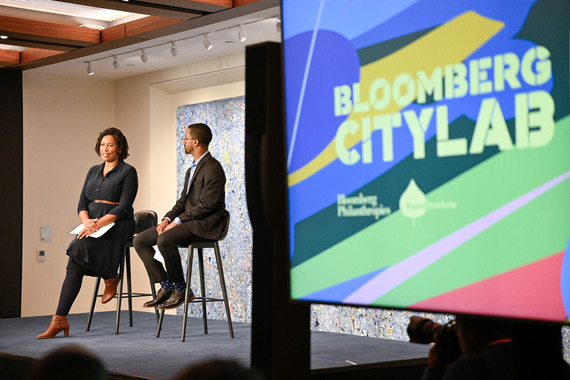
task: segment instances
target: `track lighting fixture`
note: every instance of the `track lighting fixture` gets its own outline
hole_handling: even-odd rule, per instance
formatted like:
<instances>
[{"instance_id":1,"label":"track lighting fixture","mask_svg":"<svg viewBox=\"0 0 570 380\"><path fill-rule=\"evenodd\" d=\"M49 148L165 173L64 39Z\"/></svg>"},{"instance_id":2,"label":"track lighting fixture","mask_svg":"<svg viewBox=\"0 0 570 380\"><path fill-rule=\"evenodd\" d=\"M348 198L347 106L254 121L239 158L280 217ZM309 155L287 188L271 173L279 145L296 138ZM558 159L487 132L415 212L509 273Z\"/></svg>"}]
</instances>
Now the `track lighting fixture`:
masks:
<instances>
[{"instance_id":1,"label":"track lighting fixture","mask_svg":"<svg viewBox=\"0 0 570 380\"><path fill-rule=\"evenodd\" d=\"M171 43L171 47L170 51L173 57L175 57L179 54L178 53L176 46L175 41L172 41Z\"/></svg>"},{"instance_id":2,"label":"track lighting fixture","mask_svg":"<svg viewBox=\"0 0 570 380\"><path fill-rule=\"evenodd\" d=\"M141 55L140 59L141 59L143 63L147 63L149 59L146 55L144 47L142 50L141 48Z\"/></svg>"},{"instance_id":3,"label":"track lighting fixture","mask_svg":"<svg viewBox=\"0 0 570 380\"><path fill-rule=\"evenodd\" d=\"M127 52L114 54L84 62L87 66L87 71L89 76L94 75L91 64L96 61L105 60L112 58L113 66L118 71L120 68L119 56L127 55L135 55L140 49L140 58L143 63L147 63L149 59L144 48L136 48ZM212 50L213 46L208 37L211 32L206 32L179 39L178 41L174 40L167 42L162 42L155 45L147 46L146 48L153 48L170 44L170 52L173 57L179 56L179 52L175 43L204 36L203 46L208 50ZM230 29L239 28L237 35L240 42L245 42L247 38L243 28L244 23L221 29L212 31L214 33ZM278 32L281 32L281 18L277 15L246 23L244 24L247 25L262 21L268 21L273 19L275 23L275 27ZM0 40L8 38L8 36L0 34ZM135 66L131 64L127 64L127 66ZM121 0L125 2L129 0ZM233 40L226 42L234 42Z\"/></svg>"},{"instance_id":4,"label":"track lighting fixture","mask_svg":"<svg viewBox=\"0 0 570 380\"><path fill-rule=\"evenodd\" d=\"M245 34L242 29L242 25L240 23L239 27L238 38L240 42L245 42L247 38Z\"/></svg>"},{"instance_id":5,"label":"track lighting fixture","mask_svg":"<svg viewBox=\"0 0 570 380\"><path fill-rule=\"evenodd\" d=\"M207 50L211 50L213 46L209 41L208 38L208 34L206 34L208 33L204 34L204 43L203 43L205 47Z\"/></svg>"},{"instance_id":6,"label":"track lighting fixture","mask_svg":"<svg viewBox=\"0 0 570 380\"><path fill-rule=\"evenodd\" d=\"M94 71L92 70L91 63L90 61L85 62L87 63L87 72L89 76L90 76L94 75Z\"/></svg>"}]
</instances>

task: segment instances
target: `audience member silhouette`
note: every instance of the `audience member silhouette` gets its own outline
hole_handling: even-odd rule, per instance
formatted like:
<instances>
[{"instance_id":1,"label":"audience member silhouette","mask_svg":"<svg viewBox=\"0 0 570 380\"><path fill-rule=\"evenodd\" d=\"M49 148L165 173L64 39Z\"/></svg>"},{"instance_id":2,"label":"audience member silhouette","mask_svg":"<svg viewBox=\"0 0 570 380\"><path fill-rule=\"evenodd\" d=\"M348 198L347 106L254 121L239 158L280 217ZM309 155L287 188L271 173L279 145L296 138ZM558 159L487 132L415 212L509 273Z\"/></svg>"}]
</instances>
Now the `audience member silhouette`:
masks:
<instances>
[{"instance_id":1,"label":"audience member silhouette","mask_svg":"<svg viewBox=\"0 0 570 380\"><path fill-rule=\"evenodd\" d=\"M213 359L189 366L177 375L173 380L264 380L261 376L254 371L246 368L237 362L233 360Z\"/></svg>"},{"instance_id":2,"label":"audience member silhouette","mask_svg":"<svg viewBox=\"0 0 570 380\"><path fill-rule=\"evenodd\" d=\"M32 367L29 376L29 380L105 380L109 379L108 374L101 360L94 354L90 351L82 347L74 345L69 345L54 350L49 353L43 358L37 361Z\"/></svg>"},{"instance_id":3,"label":"audience member silhouette","mask_svg":"<svg viewBox=\"0 0 570 380\"><path fill-rule=\"evenodd\" d=\"M505 380L514 379L515 370L513 349L511 337L511 325L507 322L463 316L457 316L455 328L462 354L451 363L444 363L438 354L437 339L436 343L429 353L429 365L421 380L452 380L456 379L467 380L483 380L498 379Z\"/></svg>"}]
</instances>

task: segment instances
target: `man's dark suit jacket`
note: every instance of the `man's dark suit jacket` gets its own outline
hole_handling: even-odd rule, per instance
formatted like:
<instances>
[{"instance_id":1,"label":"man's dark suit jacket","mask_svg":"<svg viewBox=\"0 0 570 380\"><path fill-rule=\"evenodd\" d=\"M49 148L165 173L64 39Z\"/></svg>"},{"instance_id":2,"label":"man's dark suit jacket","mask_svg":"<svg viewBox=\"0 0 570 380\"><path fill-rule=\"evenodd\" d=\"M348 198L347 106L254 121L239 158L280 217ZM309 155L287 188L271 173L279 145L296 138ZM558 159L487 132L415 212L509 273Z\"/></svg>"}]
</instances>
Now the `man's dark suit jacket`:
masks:
<instances>
[{"instance_id":1,"label":"man's dark suit jacket","mask_svg":"<svg viewBox=\"0 0 570 380\"><path fill-rule=\"evenodd\" d=\"M181 196L172 209L164 216L173 221L177 216L181 221L183 226L189 229L193 234L203 238L215 240L222 238L229 221L229 214L225 209L225 188L226 178L221 164L208 152L201 159L197 165L188 192L188 185L191 169L187 170Z\"/></svg>"}]
</instances>

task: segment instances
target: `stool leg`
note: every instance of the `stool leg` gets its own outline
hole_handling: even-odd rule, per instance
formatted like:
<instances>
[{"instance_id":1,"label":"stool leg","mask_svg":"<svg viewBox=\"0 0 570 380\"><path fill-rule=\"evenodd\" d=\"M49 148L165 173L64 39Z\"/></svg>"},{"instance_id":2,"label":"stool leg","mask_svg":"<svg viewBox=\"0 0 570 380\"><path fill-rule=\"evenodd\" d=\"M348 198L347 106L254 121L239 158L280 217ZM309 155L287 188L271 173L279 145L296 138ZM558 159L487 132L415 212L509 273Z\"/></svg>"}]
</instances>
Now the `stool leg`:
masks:
<instances>
[{"instance_id":1,"label":"stool leg","mask_svg":"<svg viewBox=\"0 0 570 380\"><path fill-rule=\"evenodd\" d=\"M207 324L207 318L206 297L206 293L205 282L204 269L203 252L203 248L198 248L199 264L199 268L200 282L202 305L203 313L203 317L204 333L206 334L208 333Z\"/></svg>"},{"instance_id":2,"label":"stool leg","mask_svg":"<svg viewBox=\"0 0 570 380\"><path fill-rule=\"evenodd\" d=\"M117 304L116 319L116 323L115 334L119 333L120 318L121 306L122 302L123 286L124 272L125 260L126 258L124 254L119 269L119 280L117 294L118 299Z\"/></svg>"},{"instance_id":3,"label":"stool leg","mask_svg":"<svg viewBox=\"0 0 570 380\"><path fill-rule=\"evenodd\" d=\"M221 255L219 249L219 245L217 241L214 246L215 254L218 267L218 271L223 297L225 307L228 320L228 325L230 333L231 338L234 338L233 325L232 327L231 316L226 287L222 264Z\"/></svg>"},{"instance_id":4,"label":"stool leg","mask_svg":"<svg viewBox=\"0 0 570 380\"><path fill-rule=\"evenodd\" d=\"M181 341L184 342L186 333L187 326L188 300L188 296L190 289L191 278L192 270L193 255L194 247L192 243L188 248L187 267L186 285L185 296L184 308L183 319L183 323L182 336Z\"/></svg>"},{"instance_id":5,"label":"stool leg","mask_svg":"<svg viewBox=\"0 0 570 380\"><path fill-rule=\"evenodd\" d=\"M91 305L86 331L89 331L90 329L91 324L95 306L98 294L98 291L100 283L101 278L97 277L95 284L95 286Z\"/></svg>"},{"instance_id":6,"label":"stool leg","mask_svg":"<svg viewBox=\"0 0 570 380\"><path fill-rule=\"evenodd\" d=\"M156 292L155 285L151 280L150 283L151 292L153 299L157 298L156 297ZM156 307L155 309L155 316L156 314L157 324L159 321L159 316L160 318L159 311Z\"/></svg>"},{"instance_id":7,"label":"stool leg","mask_svg":"<svg viewBox=\"0 0 570 380\"><path fill-rule=\"evenodd\" d=\"M127 277L127 294L128 298L129 320L129 326L133 328L133 324L132 301L132 292L131 273L130 250L129 246L126 248L125 257L125 261Z\"/></svg>"},{"instance_id":8,"label":"stool leg","mask_svg":"<svg viewBox=\"0 0 570 380\"><path fill-rule=\"evenodd\" d=\"M159 317L157 325L156 339L160 337L160 335L162 324L164 313L165 312L164 310L160 310L160 313L157 308L155 313L160 314Z\"/></svg>"}]
</instances>

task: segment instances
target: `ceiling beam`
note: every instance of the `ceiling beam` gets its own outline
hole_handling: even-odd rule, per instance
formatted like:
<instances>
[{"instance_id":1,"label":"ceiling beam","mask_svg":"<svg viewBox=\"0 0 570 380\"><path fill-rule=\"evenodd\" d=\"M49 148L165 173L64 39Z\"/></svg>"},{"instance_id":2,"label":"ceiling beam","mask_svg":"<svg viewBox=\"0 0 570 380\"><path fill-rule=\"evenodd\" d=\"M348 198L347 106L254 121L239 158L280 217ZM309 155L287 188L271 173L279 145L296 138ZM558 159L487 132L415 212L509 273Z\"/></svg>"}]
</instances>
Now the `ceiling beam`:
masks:
<instances>
[{"instance_id":1,"label":"ceiling beam","mask_svg":"<svg viewBox=\"0 0 570 380\"><path fill-rule=\"evenodd\" d=\"M126 23L125 26L126 33L126 37L130 37L157 30L184 22L183 20L178 20L151 16L146 18L140 19Z\"/></svg>"},{"instance_id":2,"label":"ceiling beam","mask_svg":"<svg viewBox=\"0 0 570 380\"><path fill-rule=\"evenodd\" d=\"M0 67L17 64L20 63L20 56L19 52L14 50L10 50L0 49Z\"/></svg>"},{"instance_id":3,"label":"ceiling beam","mask_svg":"<svg viewBox=\"0 0 570 380\"><path fill-rule=\"evenodd\" d=\"M69 51L78 48L77 46L64 45L46 42L33 41L21 39L14 38L10 38L5 40L1 40L0 43L4 45L16 46L20 47L31 48L43 49L63 51Z\"/></svg>"},{"instance_id":4,"label":"ceiling beam","mask_svg":"<svg viewBox=\"0 0 570 380\"><path fill-rule=\"evenodd\" d=\"M40 49L26 49L20 53L20 59L21 63L25 63L30 62L47 57L58 55L63 53L59 51Z\"/></svg>"},{"instance_id":5,"label":"ceiling beam","mask_svg":"<svg viewBox=\"0 0 570 380\"><path fill-rule=\"evenodd\" d=\"M100 34L100 43L95 43L59 54L49 52L45 57L30 61L22 62L16 65L11 65L9 69L20 70L25 70L80 58L132 45L144 41L167 36L200 28L271 8L280 5L280 0L233 0L234 4L240 4L225 10L207 14L200 17L193 17L185 20L177 19L167 19L159 17L149 17L114 26L103 30ZM125 4L133 4L135 0L126 2L119 0L70 0L69 2L102 7L111 8L110 4L120 3ZM189 3L196 3L199 1L189 1ZM218 0L210 0L214 2Z\"/></svg>"},{"instance_id":6,"label":"ceiling beam","mask_svg":"<svg viewBox=\"0 0 570 380\"><path fill-rule=\"evenodd\" d=\"M0 16L0 34L6 35L10 38L48 43L60 45L65 45L78 47L83 46L87 46L99 43L100 41L99 31L97 30L62 24L33 20L4 16Z\"/></svg>"},{"instance_id":7,"label":"ceiling beam","mask_svg":"<svg viewBox=\"0 0 570 380\"><path fill-rule=\"evenodd\" d=\"M128 37L134 37L166 27L178 24L183 22L183 20L179 20L150 16L145 18L114 26L101 31L101 42L107 42ZM152 37L142 37L141 35L140 39L147 40Z\"/></svg>"},{"instance_id":8,"label":"ceiling beam","mask_svg":"<svg viewBox=\"0 0 570 380\"><path fill-rule=\"evenodd\" d=\"M233 0L233 6L236 7L249 4L260 0Z\"/></svg>"},{"instance_id":9,"label":"ceiling beam","mask_svg":"<svg viewBox=\"0 0 570 380\"><path fill-rule=\"evenodd\" d=\"M152 4L164 6L171 6L184 9L191 9L198 10L203 12L212 13L231 8L233 7L233 0L137 0L138 3Z\"/></svg>"},{"instance_id":10,"label":"ceiling beam","mask_svg":"<svg viewBox=\"0 0 570 380\"><path fill-rule=\"evenodd\" d=\"M124 1L120 0L67 0L63 2L100 8L117 10L120 11L154 16L187 20L196 17L230 8L233 1L229 0L230 7L215 4L218 0L202 1L178 0L170 0L166 1L158 0L145 0L141 1L137 0ZM228 0L220 0L224 2L228 2Z\"/></svg>"}]
</instances>

